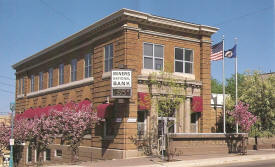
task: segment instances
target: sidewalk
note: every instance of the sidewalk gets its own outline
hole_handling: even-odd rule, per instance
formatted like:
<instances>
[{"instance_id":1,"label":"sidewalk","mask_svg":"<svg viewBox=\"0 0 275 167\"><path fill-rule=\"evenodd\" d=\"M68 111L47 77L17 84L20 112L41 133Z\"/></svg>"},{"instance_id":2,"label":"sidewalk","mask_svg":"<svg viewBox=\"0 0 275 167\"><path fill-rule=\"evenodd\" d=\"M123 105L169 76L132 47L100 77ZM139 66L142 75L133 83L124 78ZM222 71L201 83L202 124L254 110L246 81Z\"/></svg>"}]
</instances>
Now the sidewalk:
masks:
<instances>
[{"instance_id":1,"label":"sidewalk","mask_svg":"<svg viewBox=\"0 0 275 167\"><path fill-rule=\"evenodd\" d=\"M77 165L52 165L48 167L106 167L127 167L131 166L140 167L180 167L184 166L185 167L191 167L200 166L213 165L226 164L244 162L254 161L265 160L275 159L275 150L273 149L271 150L262 150L254 151L250 150L247 155L226 154L208 155L200 155L186 156L176 157L177 161L172 162L162 161L159 158L143 157L127 159L117 160L110 160L90 162L84 162Z\"/></svg>"}]
</instances>

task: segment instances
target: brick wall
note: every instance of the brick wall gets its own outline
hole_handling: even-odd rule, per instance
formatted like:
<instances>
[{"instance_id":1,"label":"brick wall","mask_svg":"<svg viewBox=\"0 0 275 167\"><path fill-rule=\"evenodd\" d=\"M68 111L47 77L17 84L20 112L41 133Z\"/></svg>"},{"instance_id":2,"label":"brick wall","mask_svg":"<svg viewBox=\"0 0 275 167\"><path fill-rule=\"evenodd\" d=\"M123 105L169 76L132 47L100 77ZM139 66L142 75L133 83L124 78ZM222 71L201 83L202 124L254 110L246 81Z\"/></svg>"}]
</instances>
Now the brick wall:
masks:
<instances>
[{"instance_id":1,"label":"brick wall","mask_svg":"<svg viewBox=\"0 0 275 167\"><path fill-rule=\"evenodd\" d=\"M25 81L25 96L16 99L16 111L21 112L31 107L35 108L58 104L64 104L73 101L77 102L86 99L92 100L94 108L98 105L103 103L111 94L110 73L104 71L104 47L109 44L113 44L113 69L117 68L121 65L125 65L128 68L133 70L132 77L132 97L125 100L123 104L118 103L117 99L110 99L110 103L115 103L115 109L114 114L116 118L122 118L122 122L116 122L115 126L117 130L113 138L103 138L103 124L96 125L96 128L92 130L91 140L84 142L83 146L108 149L129 150L136 150L136 147L130 139L137 134L137 122L127 122L128 118L137 118L137 98L138 76L142 74L143 64L143 43L146 42L164 45L164 71L174 72L174 51L175 47L187 48L194 50L194 77L196 81L202 82L202 87L201 94L203 98L203 111L200 125L200 132L210 132L215 123L215 114L211 113L210 104L211 92L210 77L210 50L211 44L204 41L210 40L210 36L196 35L193 33L181 32L170 29L160 28L154 25L149 26L144 23L122 21L113 25L107 25L101 29L99 33L93 36L89 36L89 34L81 39L77 39L72 43L46 53L30 62L26 63L17 69L17 80L24 75ZM93 82L47 93L26 97L30 90L30 76L35 75L34 91L38 91L39 72L44 72L43 85L44 90L48 87L48 70L51 66L54 70L53 75L53 87L58 86L58 68L59 64L64 63L64 84L70 83L70 72L71 60L77 58L77 81L81 81L84 77L84 56L88 53L92 53L92 72ZM140 32L136 28L155 31L168 34L186 36L189 40L185 40L173 37ZM121 29L115 33L103 37L90 43L96 36L107 34L123 25L126 25L131 28ZM30 69L32 66L48 60L48 62ZM83 47L79 47L86 42L90 44ZM58 58L53 59L54 56L58 56ZM30 70L19 72L25 69Z\"/></svg>"}]
</instances>

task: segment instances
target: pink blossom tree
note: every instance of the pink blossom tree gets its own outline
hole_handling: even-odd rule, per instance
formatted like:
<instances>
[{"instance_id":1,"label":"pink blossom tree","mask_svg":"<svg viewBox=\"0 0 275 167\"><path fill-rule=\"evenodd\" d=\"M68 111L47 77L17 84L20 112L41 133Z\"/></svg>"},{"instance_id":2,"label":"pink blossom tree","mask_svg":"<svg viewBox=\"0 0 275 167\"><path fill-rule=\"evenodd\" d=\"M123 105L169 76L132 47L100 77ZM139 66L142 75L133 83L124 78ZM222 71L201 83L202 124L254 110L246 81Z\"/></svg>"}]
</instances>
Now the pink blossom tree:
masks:
<instances>
[{"instance_id":1,"label":"pink blossom tree","mask_svg":"<svg viewBox=\"0 0 275 167\"><path fill-rule=\"evenodd\" d=\"M10 127L3 123L0 123L0 155L4 153L2 152L9 146L10 132Z\"/></svg>"},{"instance_id":2,"label":"pink blossom tree","mask_svg":"<svg viewBox=\"0 0 275 167\"><path fill-rule=\"evenodd\" d=\"M38 163L42 163L42 158L41 153L48 148L49 144L53 143L55 138L59 135L61 135L63 140L68 144L69 144L72 151L72 159L77 161L78 157L78 152L81 141L86 134L91 134L91 127L93 123L97 122L97 114L92 111L92 105L90 101L84 100L83 102L77 103L70 102L63 107L63 106L59 104L54 106L49 106L44 108L28 109L24 113L16 115L14 125L14 138L16 144L20 144L24 142L29 142L30 146L31 146L37 150ZM0 126L0 151L9 146L10 132L10 128L5 125Z\"/></svg>"},{"instance_id":3,"label":"pink blossom tree","mask_svg":"<svg viewBox=\"0 0 275 167\"><path fill-rule=\"evenodd\" d=\"M29 142L30 146L37 150L37 152L38 162L41 163L42 159L41 152L45 151L47 148L49 144L53 143L54 138L58 135L59 131L56 120L53 115L49 114L53 111L49 110L45 110L44 108L38 108L34 110L31 109L22 114L18 114L15 118L14 129L14 136L16 143L22 143L26 141Z\"/></svg>"},{"instance_id":4,"label":"pink blossom tree","mask_svg":"<svg viewBox=\"0 0 275 167\"><path fill-rule=\"evenodd\" d=\"M240 126L241 128L244 132L248 132L251 128L256 122L257 121L257 117L252 114L252 113L248 111L249 107L249 105L244 103L240 101L237 105L236 105L234 110L230 112L230 114Z\"/></svg>"},{"instance_id":5,"label":"pink blossom tree","mask_svg":"<svg viewBox=\"0 0 275 167\"><path fill-rule=\"evenodd\" d=\"M60 123L62 138L67 144L69 144L72 151L72 158L73 162L78 160L78 155L80 143L84 136L91 133L92 124L97 122L97 117L96 113L92 111L92 104L87 100L77 104L73 103L69 103L63 108L62 115L55 117L57 118L59 123Z\"/></svg>"}]
</instances>

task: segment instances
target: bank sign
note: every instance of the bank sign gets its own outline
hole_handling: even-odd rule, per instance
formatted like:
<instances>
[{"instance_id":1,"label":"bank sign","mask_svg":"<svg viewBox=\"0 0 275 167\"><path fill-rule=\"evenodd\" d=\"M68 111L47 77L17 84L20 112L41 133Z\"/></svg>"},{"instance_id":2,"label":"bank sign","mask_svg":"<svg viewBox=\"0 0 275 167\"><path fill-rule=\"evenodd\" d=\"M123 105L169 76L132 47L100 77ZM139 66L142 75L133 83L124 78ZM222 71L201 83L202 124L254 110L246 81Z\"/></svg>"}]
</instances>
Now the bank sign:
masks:
<instances>
[{"instance_id":1,"label":"bank sign","mask_svg":"<svg viewBox=\"0 0 275 167\"><path fill-rule=\"evenodd\" d=\"M131 98L132 92L132 71L130 70L124 69L126 70L119 69L121 70L112 70L111 81L111 88L112 88L111 92L112 98Z\"/></svg>"}]
</instances>

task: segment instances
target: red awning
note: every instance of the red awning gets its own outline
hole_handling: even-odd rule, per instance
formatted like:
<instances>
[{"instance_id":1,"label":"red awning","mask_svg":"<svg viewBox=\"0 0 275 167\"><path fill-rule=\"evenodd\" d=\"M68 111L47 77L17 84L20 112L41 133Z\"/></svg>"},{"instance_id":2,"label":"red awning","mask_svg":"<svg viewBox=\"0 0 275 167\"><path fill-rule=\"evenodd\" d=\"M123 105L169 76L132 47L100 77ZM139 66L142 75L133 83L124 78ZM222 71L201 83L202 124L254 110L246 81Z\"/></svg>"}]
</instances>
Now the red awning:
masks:
<instances>
[{"instance_id":1,"label":"red awning","mask_svg":"<svg viewBox=\"0 0 275 167\"><path fill-rule=\"evenodd\" d=\"M112 103L108 103L106 104L99 104L97 107L97 114L98 118L102 118L102 119L106 117L107 113L109 112L111 107L113 104Z\"/></svg>"},{"instance_id":2,"label":"red awning","mask_svg":"<svg viewBox=\"0 0 275 167\"><path fill-rule=\"evenodd\" d=\"M149 93L138 92L138 110L151 110L151 98Z\"/></svg>"},{"instance_id":3,"label":"red awning","mask_svg":"<svg viewBox=\"0 0 275 167\"><path fill-rule=\"evenodd\" d=\"M203 100L201 96L194 96L192 99L192 111L195 112L202 112L203 110Z\"/></svg>"}]
</instances>

